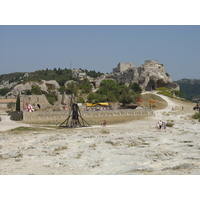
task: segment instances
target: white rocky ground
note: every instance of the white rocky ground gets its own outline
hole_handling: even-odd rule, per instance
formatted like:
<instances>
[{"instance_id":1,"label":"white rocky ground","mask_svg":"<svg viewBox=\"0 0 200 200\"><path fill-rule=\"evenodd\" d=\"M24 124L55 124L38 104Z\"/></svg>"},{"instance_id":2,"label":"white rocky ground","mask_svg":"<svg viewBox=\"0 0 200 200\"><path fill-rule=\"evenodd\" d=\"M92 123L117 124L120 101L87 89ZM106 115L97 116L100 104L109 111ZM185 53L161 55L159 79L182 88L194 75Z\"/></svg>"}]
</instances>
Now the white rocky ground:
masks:
<instances>
[{"instance_id":1,"label":"white rocky ground","mask_svg":"<svg viewBox=\"0 0 200 200\"><path fill-rule=\"evenodd\" d=\"M200 174L200 132L199 134L200 123L189 118L194 112L191 104L187 104L183 102L171 100L166 97L162 96L168 103L168 107L163 110L156 111L154 116L141 120L136 120L128 123L113 125L107 125L106 127L96 126L86 128L74 129L46 129L46 131L38 132L37 131L18 134L13 134L9 129L22 125L15 122L11 122L7 116L1 115L3 119L0 125L0 174L60 174L70 174L111 175L152 174L152 175L163 174ZM159 120L174 122L174 127L167 127L166 131L162 130L160 131L156 129L156 125ZM174 106L174 111L171 110Z\"/></svg>"}]
</instances>

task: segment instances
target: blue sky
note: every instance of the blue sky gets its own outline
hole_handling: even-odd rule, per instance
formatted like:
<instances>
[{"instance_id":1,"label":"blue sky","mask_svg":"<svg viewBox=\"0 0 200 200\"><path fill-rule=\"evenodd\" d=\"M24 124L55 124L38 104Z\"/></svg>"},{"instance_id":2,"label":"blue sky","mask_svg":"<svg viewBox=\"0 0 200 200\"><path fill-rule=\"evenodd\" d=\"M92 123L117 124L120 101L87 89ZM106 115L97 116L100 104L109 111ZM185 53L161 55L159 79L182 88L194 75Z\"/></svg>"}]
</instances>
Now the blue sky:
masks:
<instances>
[{"instance_id":1,"label":"blue sky","mask_svg":"<svg viewBox=\"0 0 200 200\"><path fill-rule=\"evenodd\" d=\"M200 79L199 54L200 56L200 26L184 25L165 26L153 25L89 25L65 25L61 26L57 25L46 26L12 25L8 26L0 25L0 74L16 72L29 72L42 69L65 68L70 68L70 63L73 68L79 68L98 71L105 73L110 73L115 66L120 62L133 62L137 68L147 60L155 60L164 65L165 69L171 76L173 80L178 80L182 78L193 78Z\"/></svg>"}]
</instances>

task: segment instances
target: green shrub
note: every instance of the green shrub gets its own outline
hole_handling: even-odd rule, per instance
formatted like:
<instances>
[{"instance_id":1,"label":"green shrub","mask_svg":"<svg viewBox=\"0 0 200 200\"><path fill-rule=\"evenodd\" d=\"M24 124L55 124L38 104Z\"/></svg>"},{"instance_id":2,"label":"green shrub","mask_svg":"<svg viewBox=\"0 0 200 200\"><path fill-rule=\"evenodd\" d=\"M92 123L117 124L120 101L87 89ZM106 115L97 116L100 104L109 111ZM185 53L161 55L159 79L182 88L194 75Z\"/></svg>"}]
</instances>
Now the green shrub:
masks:
<instances>
[{"instance_id":1,"label":"green shrub","mask_svg":"<svg viewBox=\"0 0 200 200\"><path fill-rule=\"evenodd\" d=\"M80 103L85 103L85 99L84 101L83 97L78 97L77 102Z\"/></svg>"},{"instance_id":2,"label":"green shrub","mask_svg":"<svg viewBox=\"0 0 200 200\"><path fill-rule=\"evenodd\" d=\"M174 125L175 124L171 122L167 122L166 125L168 127L173 127Z\"/></svg>"},{"instance_id":3,"label":"green shrub","mask_svg":"<svg viewBox=\"0 0 200 200\"><path fill-rule=\"evenodd\" d=\"M8 88L3 88L1 89L0 90L0 95L3 96L4 96L12 89Z\"/></svg>"},{"instance_id":4,"label":"green shrub","mask_svg":"<svg viewBox=\"0 0 200 200\"><path fill-rule=\"evenodd\" d=\"M19 121L23 120L23 112L21 111L16 111L12 112L9 112L10 117L11 115L10 119L15 121Z\"/></svg>"},{"instance_id":5,"label":"green shrub","mask_svg":"<svg viewBox=\"0 0 200 200\"><path fill-rule=\"evenodd\" d=\"M200 112L196 113L191 117L194 119L199 119L200 121L200 113L198 113Z\"/></svg>"},{"instance_id":6,"label":"green shrub","mask_svg":"<svg viewBox=\"0 0 200 200\"><path fill-rule=\"evenodd\" d=\"M162 88L157 88L158 92L158 94L160 94L173 98L174 96L174 92L170 91L170 90L164 87L160 87Z\"/></svg>"},{"instance_id":7,"label":"green shrub","mask_svg":"<svg viewBox=\"0 0 200 200\"><path fill-rule=\"evenodd\" d=\"M16 102L16 111L20 111L20 96L18 95Z\"/></svg>"},{"instance_id":8,"label":"green shrub","mask_svg":"<svg viewBox=\"0 0 200 200\"><path fill-rule=\"evenodd\" d=\"M41 95L42 93L42 92L39 86L37 85L32 85L30 93L36 95Z\"/></svg>"},{"instance_id":9,"label":"green shrub","mask_svg":"<svg viewBox=\"0 0 200 200\"><path fill-rule=\"evenodd\" d=\"M170 77L171 76L167 73L166 72L166 76Z\"/></svg>"},{"instance_id":10,"label":"green shrub","mask_svg":"<svg viewBox=\"0 0 200 200\"><path fill-rule=\"evenodd\" d=\"M46 94L45 95L48 101L51 105L55 105L53 104L58 100L58 96L57 95L49 94L48 93Z\"/></svg>"}]
</instances>

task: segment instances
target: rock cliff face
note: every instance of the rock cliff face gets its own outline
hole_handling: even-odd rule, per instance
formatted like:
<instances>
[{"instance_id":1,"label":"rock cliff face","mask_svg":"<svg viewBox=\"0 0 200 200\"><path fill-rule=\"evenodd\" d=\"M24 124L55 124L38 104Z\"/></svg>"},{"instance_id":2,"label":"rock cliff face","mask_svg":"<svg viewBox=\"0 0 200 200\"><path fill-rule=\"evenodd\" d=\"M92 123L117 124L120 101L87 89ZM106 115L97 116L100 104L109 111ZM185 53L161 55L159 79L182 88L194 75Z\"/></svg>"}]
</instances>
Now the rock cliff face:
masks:
<instances>
[{"instance_id":1,"label":"rock cliff face","mask_svg":"<svg viewBox=\"0 0 200 200\"><path fill-rule=\"evenodd\" d=\"M131 82L135 82L139 84L142 89L148 91L161 87L165 87L176 90L180 90L178 84L174 83L169 75L164 68L164 66L156 61L152 60L146 60L144 64L137 68L133 68L117 73L113 73L105 75L105 78L110 78L114 79L117 83L121 82L125 82L128 86Z\"/></svg>"},{"instance_id":2,"label":"rock cliff face","mask_svg":"<svg viewBox=\"0 0 200 200\"><path fill-rule=\"evenodd\" d=\"M18 95L22 95L25 94L26 91L31 90L33 85L35 85L39 86L42 92L45 93L49 93L49 92L51 93L58 94L58 90L60 87L58 83L54 80L47 81L43 80L42 79L41 83L35 82L28 82L24 84L19 84L15 85L15 87L5 96L8 98L12 98L10 97L14 98L18 96Z\"/></svg>"}]
</instances>

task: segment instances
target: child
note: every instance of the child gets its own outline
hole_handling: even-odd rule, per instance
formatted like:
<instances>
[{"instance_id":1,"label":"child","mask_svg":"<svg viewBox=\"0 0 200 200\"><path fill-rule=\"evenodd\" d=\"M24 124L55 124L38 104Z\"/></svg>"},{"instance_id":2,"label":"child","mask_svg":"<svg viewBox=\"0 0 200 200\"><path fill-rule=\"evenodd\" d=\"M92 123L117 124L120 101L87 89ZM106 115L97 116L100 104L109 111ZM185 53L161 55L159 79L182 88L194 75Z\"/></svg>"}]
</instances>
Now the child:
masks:
<instances>
[{"instance_id":1,"label":"child","mask_svg":"<svg viewBox=\"0 0 200 200\"><path fill-rule=\"evenodd\" d=\"M164 130L166 131L166 122L164 122L163 125Z\"/></svg>"}]
</instances>

